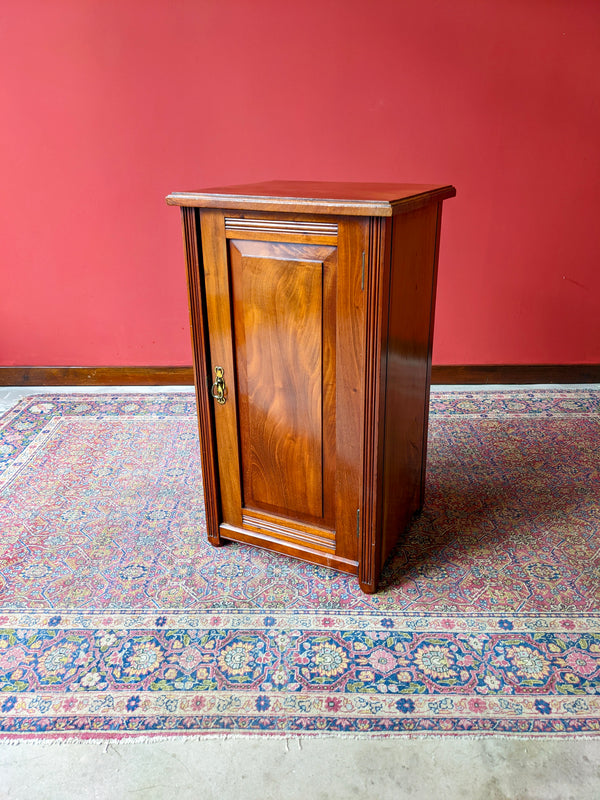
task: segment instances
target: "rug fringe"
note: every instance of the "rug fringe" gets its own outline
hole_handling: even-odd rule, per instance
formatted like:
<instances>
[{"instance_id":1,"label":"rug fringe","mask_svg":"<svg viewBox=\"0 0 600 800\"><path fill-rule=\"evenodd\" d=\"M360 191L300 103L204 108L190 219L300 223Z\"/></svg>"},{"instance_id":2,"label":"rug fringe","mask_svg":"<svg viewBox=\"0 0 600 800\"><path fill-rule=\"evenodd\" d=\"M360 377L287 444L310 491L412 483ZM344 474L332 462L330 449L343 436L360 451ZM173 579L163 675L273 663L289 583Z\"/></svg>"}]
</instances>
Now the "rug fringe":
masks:
<instances>
[{"instance_id":1,"label":"rug fringe","mask_svg":"<svg viewBox=\"0 0 600 800\"><path fill-rule=\"evenodd\" d=\"M448 733L444 732L432 733L377 733L373 732L357 733L304 733L300 735L263 732L241 733L243 732L186 734L124 735L120 732L113 735L101 734L88 734L77 737L61 736L19 736L14 738L0 735L0 748L29 744L44 746L78 746L103 747L106 753L111 745L139 745L162 744L173 742L188 744L198 744L204 741L220 741L224 742L240 740L278 741L284 743L286 752L290 752L292 742L297 750L302 750L302 740L346 740L357 741L378 740L390 743L402 741L486 741L495 740L529 742L544 740L551 741L597 740L599 734L591 732L586 734L576 733L542 733L534 735L491 733Z\"/></svg>"}]
</instances>

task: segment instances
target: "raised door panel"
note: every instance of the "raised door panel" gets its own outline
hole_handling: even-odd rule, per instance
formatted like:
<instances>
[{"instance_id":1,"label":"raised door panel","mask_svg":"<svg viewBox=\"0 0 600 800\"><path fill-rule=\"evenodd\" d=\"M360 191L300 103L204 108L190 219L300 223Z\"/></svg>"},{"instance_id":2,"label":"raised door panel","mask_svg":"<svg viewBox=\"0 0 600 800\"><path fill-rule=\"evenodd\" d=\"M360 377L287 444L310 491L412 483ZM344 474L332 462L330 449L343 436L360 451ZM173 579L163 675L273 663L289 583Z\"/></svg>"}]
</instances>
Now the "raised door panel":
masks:
<instances>
[{"instance_id":1,"label":"raised door panel","mask_svg":"<svg viewBox=\"0 0 600 800\"><path fill-rule=\"evenodd\" d=\"M335 408L331 394L324 386L335 386L335 361L332 356L335 333L335 247L255 241L229 240L234 326L234 346L237 364L239 420L243 490L242 502L245 509L256 509L327 526L332 524L330 496L335 460L333 437Z\"/></svg>"}]
</instances>

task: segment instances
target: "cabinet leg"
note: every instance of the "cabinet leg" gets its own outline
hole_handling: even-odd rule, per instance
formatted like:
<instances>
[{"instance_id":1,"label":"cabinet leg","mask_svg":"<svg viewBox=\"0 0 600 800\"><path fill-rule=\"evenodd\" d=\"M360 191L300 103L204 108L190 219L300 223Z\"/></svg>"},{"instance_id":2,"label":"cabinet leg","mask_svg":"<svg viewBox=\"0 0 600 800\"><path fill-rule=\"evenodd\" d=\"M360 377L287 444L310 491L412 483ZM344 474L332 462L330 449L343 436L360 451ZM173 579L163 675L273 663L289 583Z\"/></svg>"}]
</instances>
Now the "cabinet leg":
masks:
<instances>
[{"instance_id":1,"label":"cabinet leg","mask_svg":"<svg viewBox=\"0 0 600 800\"><path fill-rule=\"evenodd\" d=\"M378 586L376 580L371 583L366 583L359 580L359 585L361 590L366 594L376 594Z\"/></svg>"},{"instance_id":2,"label":"cabinet leg","mask_svg":"<svg viewBox=\"0 0 600 800\"><path fill-rule=\"evenodd\" d=\"M208 535L208 540L211 545L215 547L221 547L227 544L227 541L223 539L218 532L214 535Z\"/></svg>"}]
</instances>

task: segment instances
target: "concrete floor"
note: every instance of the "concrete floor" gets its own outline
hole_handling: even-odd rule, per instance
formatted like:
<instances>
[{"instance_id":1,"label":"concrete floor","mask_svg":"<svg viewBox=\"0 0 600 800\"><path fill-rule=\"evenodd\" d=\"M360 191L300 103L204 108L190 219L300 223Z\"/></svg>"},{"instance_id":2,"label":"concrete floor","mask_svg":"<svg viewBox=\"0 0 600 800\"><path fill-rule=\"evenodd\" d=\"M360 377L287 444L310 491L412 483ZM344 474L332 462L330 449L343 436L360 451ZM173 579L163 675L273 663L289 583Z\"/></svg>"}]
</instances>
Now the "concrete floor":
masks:
<instances>
[{"instance_id":1,"label":"concrete floor","mask_svg":"<svg viewBox=\"0 0 600 800\"><path fill-rule=\"evenodd\" d=\"M272 739L268 738L184 739L144 741L59 743L25 742L18 744L0 743L0 799L35 800L122 800L200 799L205 800L350 800L354 798L432 800L598 800L600 796L600 734L594 739L564 740L483 738L397 739L307 738ZM28 394L62 392L66 387L33 387L13 389L0 388L0 413ZM190 391L188 387L127 388L79 387L78 392ZM433 388L433 390L478 390L476 386Z\"/></svg>"},{"instance_id":2,"label":"concrete floor","mask_svg":"<svg viewBox=\"0 0 600 800\"><path fill-rule=\"evenodd\" d=\"M600 765L598 741L519 741L491 738L483 740L447 739L408 740L304 739L277 740L232 738L227 740L140 742L55 744L28 743L0 746L0 797L24 800L88 800L152 800L165 798L215 800L353 800L358 797L373 800L508 800L597 800L600 796Z\"/></svg>"}]
</instances>

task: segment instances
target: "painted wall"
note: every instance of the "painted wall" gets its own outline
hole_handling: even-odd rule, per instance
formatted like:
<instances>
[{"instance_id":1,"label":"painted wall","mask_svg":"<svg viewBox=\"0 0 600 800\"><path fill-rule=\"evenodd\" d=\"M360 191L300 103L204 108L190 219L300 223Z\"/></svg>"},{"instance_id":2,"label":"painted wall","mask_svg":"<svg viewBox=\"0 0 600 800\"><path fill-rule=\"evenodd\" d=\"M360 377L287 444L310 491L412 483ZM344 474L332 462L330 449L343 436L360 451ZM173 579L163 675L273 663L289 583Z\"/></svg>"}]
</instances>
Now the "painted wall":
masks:
<instances>
[{"instance_id":1,"label":"painted wall","mask_svg":"<svg viewBox=\"0 0 600 800\"><path fill-rule=\"evenodd\" d=\"M456 184L458 197L446 203L442 238L434 363L600 363L600 46L600 3L596 0L246 0L21 0L0 5L0 270L0 365L184 365L191 361L179 212L163 203L168 191L273 178L435 182Z\"/></svg>"}]
</instances>

